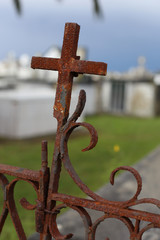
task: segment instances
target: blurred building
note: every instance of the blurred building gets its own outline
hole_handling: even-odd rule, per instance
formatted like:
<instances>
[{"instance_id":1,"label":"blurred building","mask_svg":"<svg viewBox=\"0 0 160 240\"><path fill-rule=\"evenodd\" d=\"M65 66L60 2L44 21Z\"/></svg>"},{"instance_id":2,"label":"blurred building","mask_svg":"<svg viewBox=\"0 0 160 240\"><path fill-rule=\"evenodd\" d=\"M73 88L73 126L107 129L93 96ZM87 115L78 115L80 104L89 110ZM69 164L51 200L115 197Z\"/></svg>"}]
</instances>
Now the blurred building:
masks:
<instances>
[{"instance_id":1,"label":"blurred building","mask_svg":"<svg viewBox=\"0 0 160 240\"><path fill-rule=\"evenodd\" d=\"M39 70L35 69L35 70L31 69L30 64L31 66L31 56L30 58L28 54L23 54L18 58L16 58L14 53L10 52L6 58L2 61L0 63L0 89L9 87L10 86L15 87L20 83L30 82L31 83L33 82L49 84L54 84L57 82L58 72L56 71ZM45 57L60 58L61 54L61 49L56 46L52 46L46 50L43 54L38 53L34 55L36 56ZM84 48L79 48L76 55L80 55L82 60L86 59L86 49Z\"/></svg>"},{"instance_id":2,"label":"blurred building","mask_svg":"<svg viewBox=\"0 0 160 240\"><path fill-rule=\"evenodd\" d=\"M56 131L56 122L53 118L53 109L58 73L54 71L34 70L30 68L30 62L31 60L28 55L24 54L17 60L12 52L5 60L0 63L0 136L15 138L22 138L38 136L52 133ZM138 66L123 73L115 72L111 72L105 77L86 75L80 75L74 81L72 99L71 114L74 110L77 102L80 89L84 89L86 91L87 97L86 105L82 116L103 113L144 117L153 117L160 114L160 74L154 74L148 71L145 67L145 58L141 56L138 60ZM52 46L41 56L59 58L60 56L60 48ZM80 48L77 55L80 55L82 60L86 58L86 51L84 48Z\"/></svg>"},{"instance_id":3,"label":"blurred building","mask_svg":"<svg viewBox=\"0 0 160 240\"><path fill-rule=\"evenodd\" d=\"M160 114L160 82L156 82L157 74L150 73L145 67L145 58L141 56L138 60L138 66L129 70L128 72L122 73L114 72L108 74L108 80L104 84L102 92L103 100L103 111L108 112L114 114L128 115L142 117L153 117Z\"/></svg>"}]
</instances>

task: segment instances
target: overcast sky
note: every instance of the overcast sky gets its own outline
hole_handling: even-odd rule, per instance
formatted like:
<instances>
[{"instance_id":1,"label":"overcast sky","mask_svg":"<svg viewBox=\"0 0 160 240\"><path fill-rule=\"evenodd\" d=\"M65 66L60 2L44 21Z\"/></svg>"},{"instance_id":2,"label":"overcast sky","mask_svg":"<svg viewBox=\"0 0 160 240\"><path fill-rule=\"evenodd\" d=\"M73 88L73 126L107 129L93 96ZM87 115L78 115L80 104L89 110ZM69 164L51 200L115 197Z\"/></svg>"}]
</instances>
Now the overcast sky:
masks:
<instances>
[{"instance_id":1,"label":"overcast sky","mask_svg":"<svg viewBox=\"0 0 160 240\"><path fill-rule=\"evenodd\" d=\"M62 46L64 27L65 22L77 22L81 27L79 45L88 48L88 60L108 62L108 71L115 70L124 71L131 67L136 67L138 56L145 56L147 60L146 66L149 70L154 71L160 70L160 0L100 0L100 4L103 12L103 18L97 18L93 10L93 0L21 0L22 6L22 12L21 17L17 14L13 5L13 0L0 0L0 59L4 59L9 51L15 51L17 57L26 52L31 56L38 52L43 52L52 45Z\"/></svg>"}]
</instances>

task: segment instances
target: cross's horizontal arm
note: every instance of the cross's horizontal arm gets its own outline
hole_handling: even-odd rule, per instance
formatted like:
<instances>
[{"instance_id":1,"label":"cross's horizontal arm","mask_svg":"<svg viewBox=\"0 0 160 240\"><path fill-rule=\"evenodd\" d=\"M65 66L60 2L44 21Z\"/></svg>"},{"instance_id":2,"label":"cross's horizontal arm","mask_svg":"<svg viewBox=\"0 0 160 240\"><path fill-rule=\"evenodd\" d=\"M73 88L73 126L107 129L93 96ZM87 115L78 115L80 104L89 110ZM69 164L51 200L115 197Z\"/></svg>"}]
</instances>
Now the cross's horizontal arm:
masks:
<instances>
[{"instance_id":1,"label":"cross's horizontal arm","mask_svg":"<svg viewBox=\"0 0 160 240\"><path fill-rule=\"evenodd\" d=\"M69 65L69 70L72 72L83 74L84 73L89 74L106 75L107 69L107 64L101 62L85 61L72 59ZM32 57L32 61L31 66L33 69L39 69L52 70L59 71L61 68L61 60L56 58L48 58L36 57Z\"/></svg>"},{"instance_id":2,"label":"cross's horizontal arm","mask_svg":"<svg viewBox=\"0 0 160 240\"><path fill-rule=\"evenodd\" d=\"M72 63L71 68L71 72L74 72L82 74L84 73L88 74L105 75L106 75L107 69L107 64L102 62L85 61L79 60L74 60Z\"/></svg>"},{"instance_id":3,"label":"cross's horizontal arm","mask_svg":"<svg viewBox=\"0 0 160 240\"><path fill-rule=\"evenodd\" d=\"M40 69L51 70L55 70L55 71L59 70L59 60L61 60L56 58L36 57L32 57L31 67L34 69Z\"/></svg>"}]
</instances>

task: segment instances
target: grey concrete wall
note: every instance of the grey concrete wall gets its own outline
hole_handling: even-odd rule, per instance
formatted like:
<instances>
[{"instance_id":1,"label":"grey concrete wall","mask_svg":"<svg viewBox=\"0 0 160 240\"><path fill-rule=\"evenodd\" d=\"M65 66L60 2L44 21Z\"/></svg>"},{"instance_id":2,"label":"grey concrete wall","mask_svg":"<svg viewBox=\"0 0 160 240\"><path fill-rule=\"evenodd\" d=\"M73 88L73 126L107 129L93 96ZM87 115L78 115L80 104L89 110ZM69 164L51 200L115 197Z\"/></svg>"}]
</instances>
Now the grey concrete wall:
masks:
<instances>
[{"instance_id":1,"label":"grey concrete wall","mask_svg":"<svg viewBox=\"0 0 160 240\"><path fill-rule=\"evenodd\" d=\"M78 96L79 91L82 89L84 89L86 92L86 103L84 111L85 115L89 115L96 114L98 110L97 109L97 93L96 84L81 84L79 85L78 85L74 88L75 94L76 95Z\"/></svg>"},{"instance_id":2,"label":"grey concrete wall","mask_svg":"<svg viewBox=\"0 0 160 240\"><path fill-rule=\"evenodd\" d=\"M127 81L125 84L124 104L124 108L121 114L142 117L152 117L156 115L155 109L156 103L156 86L151 82L139 82ZM113 114L117 113L111 109L111 82L107 81L103 83L102 91L102 95L103 111L106 112L115 113ZM117 112L118 115L121 112Z\"/></svg>"},{"instance_id":3,"label":"grey concrete wall","mask_svg":"<svg viewBox=\"0 0 160 240\"><path fill-rule=\"evenodd\" d=\"M103 84L102 91L102 96L103 102L102 100L103 108L103 112L108 112L112 109L110 109L111 93L111 82L107 81L106 80Z\"/></svg>"},{"instance_id":4,"label":"grey concrete wall","mask_svg":"<svg viewBox=\"0 0 160 240\"><path fill-rule=\"evenodd\" d=\"M151 83L128 83L126 94L127 94L126 99L126 106L127 114L128 114L141 117L151 117L155 116L155 85Z\"/></svg>"}]
</instances>

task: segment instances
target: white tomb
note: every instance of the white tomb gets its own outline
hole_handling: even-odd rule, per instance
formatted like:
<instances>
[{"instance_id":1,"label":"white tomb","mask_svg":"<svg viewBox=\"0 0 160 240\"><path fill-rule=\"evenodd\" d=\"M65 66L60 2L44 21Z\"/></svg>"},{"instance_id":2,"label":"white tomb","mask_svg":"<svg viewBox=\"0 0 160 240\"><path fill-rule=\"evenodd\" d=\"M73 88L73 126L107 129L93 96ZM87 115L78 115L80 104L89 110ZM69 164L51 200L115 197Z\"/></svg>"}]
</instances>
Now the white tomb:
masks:
<instances>
[{"instance_id":1,"label":"white tomb","mask_svg":"<svg viewBox=\"0 0 160 240\"><path fill-rule=\"evenodd\" d=\"M16 89L10 90L1 90L0 93L0 136L3 137L18 139L27 138L46 135L51 134L56 132L57 122L55 118L53 118L53 107L55 96L55 89L43 85L41 86L30 84L24 86L20 86ZM77 101L78 97L73 93L72 95L71 112L73 112L76 106Z\"/></svg>"}]
</instances>

